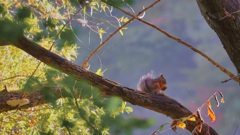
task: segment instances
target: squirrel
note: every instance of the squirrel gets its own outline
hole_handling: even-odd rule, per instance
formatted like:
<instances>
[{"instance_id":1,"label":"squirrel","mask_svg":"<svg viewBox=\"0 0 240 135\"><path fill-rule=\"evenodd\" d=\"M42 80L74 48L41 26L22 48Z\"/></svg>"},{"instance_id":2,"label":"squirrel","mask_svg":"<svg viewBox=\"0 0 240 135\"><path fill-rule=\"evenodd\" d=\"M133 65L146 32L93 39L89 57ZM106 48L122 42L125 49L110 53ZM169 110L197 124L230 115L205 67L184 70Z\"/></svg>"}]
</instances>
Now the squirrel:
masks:
<instances>
[{"instance_id":1,"label":"squirrel","mask_svg":"<svg viewBox=\"0 0 240 135\"><path fill-rule=\"evenodd\" d=\"M143 75L140 79L137 85L138 90L141 91L145 92L159 95L163 95L163 93L161 93L161 91L165 91L167 88L166 84L168 83L166 81L162 74L158 77L155 77L153 73L154 72L151 72L146 75Z\"/></svg>"}]
</instances>

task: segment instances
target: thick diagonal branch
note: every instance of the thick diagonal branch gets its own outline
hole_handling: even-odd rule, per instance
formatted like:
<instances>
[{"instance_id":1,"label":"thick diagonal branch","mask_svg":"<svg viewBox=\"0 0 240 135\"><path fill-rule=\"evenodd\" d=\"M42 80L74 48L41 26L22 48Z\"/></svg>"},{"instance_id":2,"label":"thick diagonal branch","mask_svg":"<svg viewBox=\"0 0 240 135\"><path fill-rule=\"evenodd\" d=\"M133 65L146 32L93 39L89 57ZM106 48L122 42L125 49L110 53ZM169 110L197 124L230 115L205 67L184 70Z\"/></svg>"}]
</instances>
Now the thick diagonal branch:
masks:
<instances>
[{"instance_id":1,"label":"thick diagonal branch","mask_svg":"<svg viewBox=\"0 0 240 135\"><path fill-rule=\"evenodd\" d=\"M87 81L92 85L98 88L104 96L118 96L123 100L135 105L141 106L148 109L161 113L170 117L173 119L177 119L188 116L193 113L176 101L166 96L160 96L146 93L137 91L126 87L124 87L117 83L100 76L96 75L96 74L84 69L84 68L64 59L40 46L24 37L20 37L16 43L11 43L15 46L21 49L47 65L59 70L67 74L72 76L78 80L83 80ZM31 107L32 103L37 101L33 101L37 99L39 104L44 103L44 96L41 96L40 92L36 91L35 93L31 93L28 97L31 97L31 94L39 98L30 98L30 104L27 106ZM204 123L202 133L200 134L205 135L208 131L212 135L218 135L212 128L205 124ZM193 122L187 122L187 130L192 131L198 123ZM10 94L11 97L11 93L5 93L6 98ZM19 96L18 94L14 96Z\"/></svg>"}]
</instances>

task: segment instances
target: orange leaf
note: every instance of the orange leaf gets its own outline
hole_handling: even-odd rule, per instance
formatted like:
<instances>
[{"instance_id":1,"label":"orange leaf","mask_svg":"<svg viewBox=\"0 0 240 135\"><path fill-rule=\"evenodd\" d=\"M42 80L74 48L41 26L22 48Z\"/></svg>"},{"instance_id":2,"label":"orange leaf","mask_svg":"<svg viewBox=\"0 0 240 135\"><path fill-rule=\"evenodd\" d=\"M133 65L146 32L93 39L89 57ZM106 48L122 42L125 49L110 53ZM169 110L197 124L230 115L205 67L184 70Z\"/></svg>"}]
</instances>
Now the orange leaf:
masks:
<instances>
[{"instance_id":1,"label":"orange leaf","mask_svg":"<svg viewBox=\"0 0 240 135\"><path fill-rule=\"evenodd\" d=\"M208 109L208 114L212 122L214 122L216 118L214 113L211 107L211 104L208 100L207 102L208 107L207 111Z\"/></svg>"}]
</instances>

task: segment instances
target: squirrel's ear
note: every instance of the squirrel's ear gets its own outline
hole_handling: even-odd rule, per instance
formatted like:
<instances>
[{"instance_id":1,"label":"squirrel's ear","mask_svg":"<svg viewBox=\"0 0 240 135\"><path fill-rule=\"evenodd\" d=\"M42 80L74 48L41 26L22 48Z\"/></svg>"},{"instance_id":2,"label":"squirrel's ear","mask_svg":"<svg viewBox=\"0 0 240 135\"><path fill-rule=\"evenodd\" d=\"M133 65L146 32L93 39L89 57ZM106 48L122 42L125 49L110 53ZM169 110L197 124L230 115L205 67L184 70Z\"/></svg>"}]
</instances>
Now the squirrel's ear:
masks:
<instances>
[{"instance_id":1,"label":"squirrel's ear","mask_svg":"<svg viewBox=\"0 0 240 135\"><path fill-rule=\"evenodd\" d=\"M161 76L159 78L160 90L166 90L167 88L166 83L167 85L167 83L163 75L159 75Z\"/></svg>"},{"instance_id":2,"label":"squirrel's ear","mask_svg":"<svg viewBox=\"0 0 240 135\"><path fill-rule=\"evenodd\" d=\"M159 78L159 82L163 84L167 84L166 80L162 74L161 74Z\"/></svg>"}]
</instances>

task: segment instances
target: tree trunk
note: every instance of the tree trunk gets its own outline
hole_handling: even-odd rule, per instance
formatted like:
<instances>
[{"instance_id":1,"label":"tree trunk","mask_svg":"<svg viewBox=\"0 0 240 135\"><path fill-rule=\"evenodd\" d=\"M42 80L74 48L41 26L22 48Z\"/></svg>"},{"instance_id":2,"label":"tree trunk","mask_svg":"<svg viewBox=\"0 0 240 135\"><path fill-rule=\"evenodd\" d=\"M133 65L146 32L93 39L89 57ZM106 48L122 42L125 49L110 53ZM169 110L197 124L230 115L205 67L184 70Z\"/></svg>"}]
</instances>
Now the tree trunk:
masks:
<instances>
[{"instance_id":1,"label":"tree trunk","mask_svg":"<svg viewBox=\"0 0 240 135\"><path fill-rule=\"evenodd\" d=\"M239 74L240 72L240 21L240 0L197 0L198 5L201 13L211 28L216 32L222 43L224 48L229 56L231 60L234 64Z\"/></svg>"}]
</instances>

